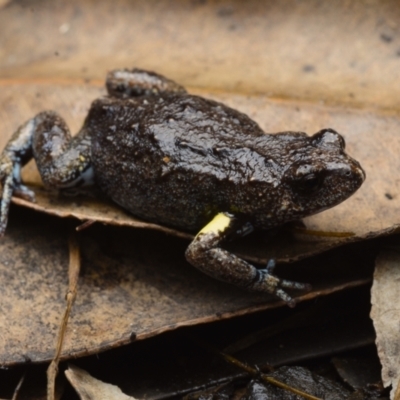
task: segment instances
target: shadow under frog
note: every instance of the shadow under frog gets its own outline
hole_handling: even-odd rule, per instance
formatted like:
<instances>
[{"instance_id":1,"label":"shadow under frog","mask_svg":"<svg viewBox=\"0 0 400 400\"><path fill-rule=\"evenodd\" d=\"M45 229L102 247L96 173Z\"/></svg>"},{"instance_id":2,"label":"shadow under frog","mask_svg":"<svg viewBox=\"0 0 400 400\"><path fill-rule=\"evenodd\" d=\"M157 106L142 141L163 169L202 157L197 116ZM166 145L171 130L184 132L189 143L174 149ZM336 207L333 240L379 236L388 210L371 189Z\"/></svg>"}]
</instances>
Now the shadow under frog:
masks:
<instances>
[{"instance_id":1,"label":"shadow under frog","mask_svg":"<svg viewBox=\"0 0 400 400\"><path fill-rule=\"evenodd\" d=\"M21 126L10 139L0 157L0 177L3 187L0 221L0 235L5 233L11 196L19 196L34 202L34 193L21 182L20 170L31 158L35 159L44 184L48 187L63 190L70 190L79 186L96 184L116 203L140 218L188 231L200 231L187 249L186 258L191 264L212 277L254 291L271 293L293 306L296 302L283 289L309 289L309 285L280 279L272 273L276 262L271 259L265 269L258 269L220 247L222 241L249 234L253 229L268 229L333 207L351 196L363 183L365 174L359 163L345 154L345 139L332 129L324 129L310 137L302 132L285 132L274 134L265 134L258 125L247 116L220 103L187 93L183 87L160 75L139 69L127 70L116 70L109 73L106 80L108 95L93 102L80 132L73 139L65 122L57 113L50 111L41 112Z\"/></svg>"}]
</instances>

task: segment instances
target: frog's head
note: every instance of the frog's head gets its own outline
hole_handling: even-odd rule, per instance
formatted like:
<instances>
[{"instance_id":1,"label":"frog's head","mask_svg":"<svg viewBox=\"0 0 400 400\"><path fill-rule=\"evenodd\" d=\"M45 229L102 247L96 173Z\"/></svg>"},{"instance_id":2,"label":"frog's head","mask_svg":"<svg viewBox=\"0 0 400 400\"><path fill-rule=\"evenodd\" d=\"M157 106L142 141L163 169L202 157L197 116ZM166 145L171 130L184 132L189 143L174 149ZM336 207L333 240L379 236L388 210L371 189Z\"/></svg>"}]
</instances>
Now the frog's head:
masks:
<instances>
[{"instance_id":1,"label":"frog's head","mask_svg":"<svg viewBox=\"0 0 400 400\"><path fill-rule=\"evenodd\" d=\"M345 153L345 139L333 129L324 129L312 136L305 138L307 142L303 146L301 151L295 151L283 176L283 181L287 191L286 200L291 203L288 207L300 217L317 213L340 203L352 195L362 184L365 179L365 173L358 162Z\"/></svg>"}]
</instances>

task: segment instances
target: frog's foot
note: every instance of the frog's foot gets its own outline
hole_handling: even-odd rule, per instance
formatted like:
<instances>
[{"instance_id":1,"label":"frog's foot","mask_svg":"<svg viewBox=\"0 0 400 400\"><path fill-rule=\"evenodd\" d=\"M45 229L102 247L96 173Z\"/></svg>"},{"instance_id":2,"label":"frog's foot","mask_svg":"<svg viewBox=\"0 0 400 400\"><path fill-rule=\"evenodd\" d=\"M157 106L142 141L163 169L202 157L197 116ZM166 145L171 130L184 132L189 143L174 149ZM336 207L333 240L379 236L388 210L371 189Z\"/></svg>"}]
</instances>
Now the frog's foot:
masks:
<instances>
[{"instance_id":1,"label":"frog's foot","mask_svg":"<svg viewBox=\"0 0 400 400\"><path fill-rule=\"evenodd\" d=\"M0 210L0 237L3 236L7 225L9 209L12 195L16 196L35 203L35 195L31 190L21 183L20 171L21 167L19 160L5 150L0 157L0 181L2 185L2 192Z\"/></svg>"},{"instance_id":2,"label":"frog's foot","mask_svg":"<svg viewBox=\"0 0 400 400\"><path fill-rule=\"evenodd\" d=\"M284 301L291 307L295 306L296 302L283 289L287 289L309 290L310 286L307 284L299 283L281 279L272 274L275 266L275 260L270 260L265 269L258 270L252 265L229 252L219 247L221 242L225 239L240 234L246 234L249 230L249 223L244 223L232 215L227 213L220 213L204 228L199 233L189 246L186 252L186 258L193 265L205 273L217 279L227 282L254 292L260 292L269 293ZM240 228L246 225L246 229Z\"/></svg>"},{"instance_id":3,"label":"frog's foot","mask_svg":"<svg viewBox=\"0 0 400 400\"><path fill-rule=\"evenodd\" d=\"M62 189L93 184L93 170L91 166L91 142L89 133L84 125L81 130L73 139L66 123L55 111L43 111L35 116L19 127L10 139L0 156L0 182L2 186L2 196L0 208L0 236L3 236L6 228L11 197L16 196L35 203L35 194L22 183L20 170L33 157L35 160L43 182L49 188Z\"/></svg>"},{"instance_id":4,"label":"frog's foot","mask_svg":"<svg viewBox=\"0 0 400 400\"><path fill-rule=\"evenodd\" d=\"M7 224L8 219L8 215L13 189L14 184L12 174L2 179L2 195L0 209L0 237L4 236L5 231Z\"/></svg>"},{"instance_id":5,"label":"frog's foot","mask_svg":"<svg viewBox=\"0 0 400 400\"><path fill-rule=\"evenodd\" d=\"M294 307L296 304L296 300L291 298L283 289L291 289L309 291L311 290L311 285L304 283L296 282L278 278L273 274L276 264L275 259L270 259L267 264L266 269L257 269L257 278L252 282L251 286L251 290L260 291L265 291L270 293L274 295L287 303L289 307Z\"/></svg>"},{"instance_id":6,"label":"frog's foot","mask_svg":"<svg viewBox=\"0 0 400 400\"><path fill-rule=\"evenodd\" d=\"M16 184L13 191L13 196L18 197L30 202L35 203L36 201L35 193L23 184Z\"/></svg>"}]
</instances>

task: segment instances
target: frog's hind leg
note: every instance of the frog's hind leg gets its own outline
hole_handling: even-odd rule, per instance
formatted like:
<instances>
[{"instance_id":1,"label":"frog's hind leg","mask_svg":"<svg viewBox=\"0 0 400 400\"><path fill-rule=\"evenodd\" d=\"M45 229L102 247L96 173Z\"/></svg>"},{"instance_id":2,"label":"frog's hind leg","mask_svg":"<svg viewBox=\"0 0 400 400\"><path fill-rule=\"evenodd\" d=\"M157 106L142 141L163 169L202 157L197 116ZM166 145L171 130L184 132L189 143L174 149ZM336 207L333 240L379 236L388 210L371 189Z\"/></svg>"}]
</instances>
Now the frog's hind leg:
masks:
<instances>
[{"instance_id":1,"label":"frog's hind leg","mask_svg":"<svg viewBox=\"0 0 400 400\"><path fill-rule=\"evenodd\" d=\"M93 180L93 175L90 160L91 151L90 146L90 138L84 127L72 140L67 124L54 111L45 111L35 116L20 127L12 136L0 156L0 180L2 184L2 196L0 210L0 237L4 234L6 228L11 197L14 195L35 202L35 194L22 183L20 170L31 158L35 159L44 184L52 188L67 188L74 185L91 184Z\"/></svg>"},{"instance_id":2,"label":"frog's hind leg","mask_svg":"<svg viewBox=\"0 0 400 400\"><path fill-rule=\"evenodd\" d=\"M272 294L284 301L292 307L297 303L282 289L286 288L304 290L309 290L310 286L306 284L283 280L272 274L275 264L273 260L270 261L265 269L257 269L252 265L220 247L222 241L233 236L242 236L249 232L249 223L243 224L231 214L225 213L220 213L207 225L203 228L189 246L186 252L186 258L193 265L205 273L215 278L255 292L264 292Z\"/></svg>"},{"instance_id":3,"label":"frog's hind leg","mask_svg":"<svg viewBox=\"0 0 400 400\"><path fill-rule=\"evenodd\" d=\"M149 71L137 69L136 68L131 70L126 69L114 70L108 73L106 79L106 85L109 96L120 98L128 98L141 96L156 95L167 92L170 93L187 93L184 88L173 81L161 75Z\"/></svg>"}]
</instances>

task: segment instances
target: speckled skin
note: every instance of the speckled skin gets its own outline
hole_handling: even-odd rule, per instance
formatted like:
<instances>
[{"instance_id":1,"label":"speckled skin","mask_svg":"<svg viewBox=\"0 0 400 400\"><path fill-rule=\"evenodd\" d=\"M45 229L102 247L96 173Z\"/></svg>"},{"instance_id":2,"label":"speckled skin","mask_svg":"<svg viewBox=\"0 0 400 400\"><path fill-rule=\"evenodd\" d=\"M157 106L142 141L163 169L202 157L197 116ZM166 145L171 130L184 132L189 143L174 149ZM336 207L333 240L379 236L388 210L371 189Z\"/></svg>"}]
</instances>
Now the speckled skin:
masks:
<instances>
[{"instance_id":1,"label":"speckled skin","mask_svg":"<svg viewBox=\"0 0 400 400\"><path fill-rule=\"evenodd\" d=\"M257 124L245 115L219 103L196 96L166 93L162 95L126 100L104 98L94 101L84 127L92 134L92 157L97 183L113 200L139 217L185 230L196 231L208 222L219 212L229 212L249 221L257 228L268 228L315 213L336 205L351 195L362 184L363 176L359 164L344 153L344 140L332 130L323 131L311 137L299 132L287 132L274 135L266 135ZM308 190L307 179L312 173L317 177L316 190Z\"/></svg>"},{"instance_id":2,"label":"speckled skin","mask_svg":"<svg viewBox=\"0 0 400 400\"><path fill-rule=\"evenodd\" d=\"M346 154L344 139L332 129L325 129L310 137L301 132L284 132L272 135L266 134L248 116L217 102L188 94L184 88L172 81L155 73L135 69L113 71L108 74L106 83L109 96L94 101L80 132L72 139L64 120L52 111L42 112L21 126L12 137L0 156L0 177L3 187L0 221L0 234L4 234L11 194L34 200L34 194L21 183L20 168L33 157L36 161L44 183L48 187L66 189L95 183L117 203L138 217L188 231L196 231L205 226L186 250L187 260L204 272L216 278L251 290L272 293L293 306L295 302L282 288L308 289L307 285L280 279L271 274L275 265L272 259L266 269L259 270L220 247L221 241L249 233L253 228L266 229L322 211L341 202L353 194L363 183L365 175L359 163Z\"/></svg>"}]
</instances>

